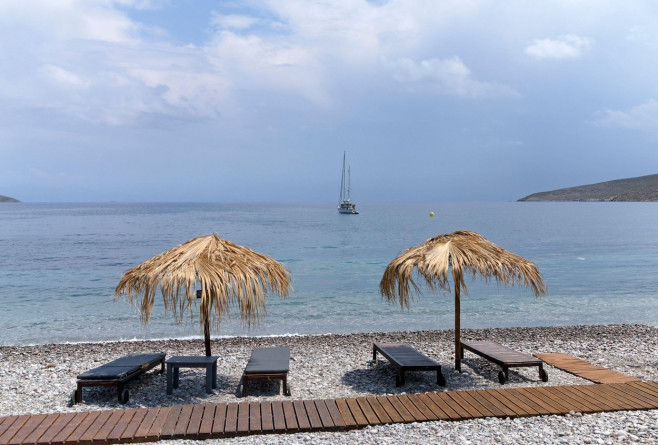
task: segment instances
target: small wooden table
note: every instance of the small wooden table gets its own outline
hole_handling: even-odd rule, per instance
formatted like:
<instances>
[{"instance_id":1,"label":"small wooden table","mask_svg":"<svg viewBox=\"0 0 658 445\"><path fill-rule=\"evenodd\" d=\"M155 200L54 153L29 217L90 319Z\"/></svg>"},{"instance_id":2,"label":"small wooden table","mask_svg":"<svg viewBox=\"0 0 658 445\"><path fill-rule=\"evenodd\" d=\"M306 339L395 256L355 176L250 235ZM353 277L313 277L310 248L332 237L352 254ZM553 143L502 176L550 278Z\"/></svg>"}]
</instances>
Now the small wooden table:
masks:
<instances>
[{"instance_id":1,"label":"small wooden table","mask_svg":"<svg viewBox=\"0 0 658 445\"><path fill-rule=\"evenodd\" d=\"M179 384L179 368L206 368L206 393L212 393L212 389L216 388L217 370L217 364L218 356L174 356L166 360L167 372L167 387L166 391L168 395L172 394L174 388L178 388Z\"/></svg>"},{"instance_id":2,"label":"small wooden table","mask_svg":"<svg viewBox=\"0 0 658 445\"><path fill-rule=\"evenodd\" d=\"M544 382L548 381L548 374L543 368L543 361L536 358L528 354L521 353L505 346L489 341L461 341L461 355L463 358L463 350L465 349L494 363L502 368L498 376L499 381L502 385L508 380L509 376L508 372L510 367L528 367L537 366L539 369L539 377ZM461 371L461 367L458 363L458 370Z\"/></svg>"}]
</instances>

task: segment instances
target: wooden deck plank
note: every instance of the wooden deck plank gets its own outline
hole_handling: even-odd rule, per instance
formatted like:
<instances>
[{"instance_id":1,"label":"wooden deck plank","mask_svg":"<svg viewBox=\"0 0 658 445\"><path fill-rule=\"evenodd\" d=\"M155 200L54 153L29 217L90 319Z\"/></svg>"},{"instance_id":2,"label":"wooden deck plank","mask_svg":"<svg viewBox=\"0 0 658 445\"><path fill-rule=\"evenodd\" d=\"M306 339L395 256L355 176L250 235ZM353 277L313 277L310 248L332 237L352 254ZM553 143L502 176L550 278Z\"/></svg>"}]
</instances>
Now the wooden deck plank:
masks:
<instances>
[{"instance_id":1,"label":"wooden deck plank","mask_svg":"<svg viewBox=\"0 0 658 445\"><path fill-rule=\"evenodd\" d=\"M545 400L550 400L552 404L560 407L566 413L571 411L575 411L577 407L575 404L571 403L567 399L558 397L555 393L548 391L546 387L537 387L533 389L538 393L540 397Z\"/></svg>"},{"instance_id":2,"label":"wooden deck plank","mask_svg":"<svg viewBox=\"0 0 658 445\"><path fill-rule=\"evenodd\" d=\"M389 424L393 422L390 417L379 401L376 397L366 397L367 401L379 420L380 424Z\"/></svg>"},{"instance_id":3,"label":"wooden deck plank","mask_svg":"<svg viewBox=\"0 0 658 445\"><path fill-rule=\"evenodd\" d=\"M592 381L600 384L639 381L636 377L626 375L622 373L600 366L594 365L587 361L562 353L543 353L534 355L550 365L572 374Z\"/></svg>"},{"instance_id":4,"label":"wooden deck plank","mask_svg":"<svg viewBox=\"0 0 658 445\"><path fill-rule=\"evenodd\" d=\"M262 431L261 410L261 404L258 402L249 402L249 433L259 433Z\"/></svg>"},{"instance_id":5,"label":"wooden deck plank","mask_svg":"<svg viewBox=\"0 0 658 445\"><path fill-rule=\"evenodd\" d=\"M357 397L355 400L361 409L369 425L377 425L381 424L381 422L376 414L365 397Z\"/></svg>"},{"instance_id":6,"label":"wooden deck plank","mask_svg":"<svg viewBox=\"0 0 658 445\"><path fill-rule=\"evenodd\" d=\"M621 402L625 403L633 409L647 409L653 405L646 401L643 395L630 394L627 392L613 387L609 385L599 385L597 388L598 392L612 402Z\"/></svg>"},{"instance_id":7,"label":"wooden deck plank","mask_svg":"<svg viewBox=\"0 0 658 445\"><path fill-rule=\"evenodd\" d=\"M203 410L199 424L198 433L201 438L209 438L212 434L212 430L215 417L215 412L218 405L210 404L205 404L200 406L202 406ZM223 423L222 426L223 429Z\"/></svg>"},{"instance_id":8,"label":"wooden deck plank","mask_svg":"<svg viewBox=\"0 0 658 445\"><path fill-rule=\"evenodd\" d=\"M173 438L175 429L178 422L179 417L183 407L180 405L176 406L172 406L162 427L159 435L160 439L169 439Z\"/></svg>"},{"instance_id":9,"label":"wooden deck plank","mask_svg":"<svg viewBox=\"0 0 658 445\"><path fill-rule=\"evenodd\" d=\"M183 405L175 426L173 432L173 437L179 438L184 437L187 431L189 424L191 420L191 416L193 409L193 405Z\"/></svg>"},{"instance_id":10,"label":"wooden deck plank","mask_svg":"<svg viewBox=\"0 0 658 445\"><path fill-rule=\"evenodd\" d=\"M64 414L60 414L49 428L41 435L36 443L39 444L49 444L54 438L78 413L66 413Z\"/></svg>"},{"instance_id":11,"label":"wooden deck plank","mask_svg":"<svg viewBox=\"0 0 658 445\"><path fill-rule=\"evenodd\" d=\"M326 399L325 403L334 423L335 428L339 430L345 429L346 426L340 411L339 410L336 401L332 399Z\"/></svg>"},{"instance_id":12,"label":"wooden deck plank","mask_svg":"<svg viewBox=\"0 0 658 445\"><path fill-rule=\"evenodd\" d=\"M440 393L435 393L439 399L457 414L457 419L466 418L470 418L470 414L453 398L449 394L449 392L442 392Z\"/></svg>"},{"instance_id":13,"label":"wooden deck plank","mask_svg":"<svg viewBox=\"0 0 658 445\"><path fill-rule=\"evenodd\" d=\"M573 410L577 412L587 413L591 413L596 412L597 409L593 406L586 400L581 397L576 397L573 393L568 391L564 391L562 387L556 386L552 387L546 387L545 390L553 394L559 399L563 400L573 406Z\"/></svg>"},{"instance_id":14,"label":"wooden deck plank","mask_svg":"<svg viewBox=\"0 0 658 445\"><path fill-rule=\"evenodd\" d=\"M587 391L591 394L592 398L594 398L607 406L606 411L612 411L622 409L637 409L634 402L628 402L625 398L619 397L611 397L605 390L601 390L599 385L592 385L592 388L583 388L583 390Z\"/></svg>"},{"instance_id":15,"label":"wooden deck plank","mask_svg":"<svg viewBox=\"0 0 658 445\"><path fill-rule=\"evenodd\" d=\"M560 387L554 387L553 390L559 393L565 394L577 403L582 405L587 408L580 411L592 413L600 412L603 408L593 401L590 396L569 386Z\"/></svg>"},{"instance_id":16,"label":"wooden deck plank","mask_svg":"<svg viewBox=\"0 0 658 445\"><path fill-rule=\"evenodd\" d=\"M90 434L91 428L88 432L90 436L89 441L106 441L108 436L114 429L117 425L123 415L123 411L117 410L109 411L109 415L106 420L96 431L93 435ZM87 440L81 440L82 442Z\"/></svg>"},{"instance_id":17,"label":"wooden deck plank","mask_svg":"<svg viewBox=\"0 0 658 445\"><path fill-rule=\"evenodd\" d=\"M92 425L95 425L97 421L102 424L101 422L107 413L108 412L103 413L98 411L94 412L90 412L85 418L79 426L67 437L67 441L74 442L79 442L83 436Z\"/></svg>"},{"instance_id":18,"label":"wooden deck plank","mask_svg":"<svg viewBox=\"0 0 658 445\"><path fill-rule=\"evenodd\" d=\"M185 431L185 436L198 436L200 429L205 407L204 405L193 405L192 408L192 413L191 411L189 422Z\"/></svg>"},{"instance_id":19,"label":"wooden deck plank","mask_svg":"<svg viewBox=\"0 0 658 445\"><path fill-rule=\"evenodd\" d=\"M230 402L227 406L226 418L225 423L224 432L229 435L234 435L237 433L238 415L238 403L234 402Z\"/></svg>"},{"instance_id":20,"label":"wooden deck plank","mask_svg":"<svg viewBox=\"0 0 658 445\"><path fill-rule=\"evenodd\" d=\"M439 420L439 416L434 413L427 405L419 395L420 394L409 394L408 397L409 399L423 416L427 420Z\"/></svg>"},{"instance_id":21,"label":"wooden deck plank","mask_svg":"<svg viewBox=\"0 0 658 445\"><path fill-rule=\"evenodd\" d=\"M396 397L415 420L413 421L423 421L427 420L421 411L416 407L407 394L401 394Z\"/></svg>"},{"instance_id":22,"label":"wooden deck plank","mask_svg":"<svg viewBox=\"0 0 658 445\"><path fill-rule=\"evenodd\" d=\"M272 410L272 402L268 401L262 401L261 404L261 430L265 432L270 432L274 431L273 415Z\"/></svg>"},{"instance_id":23,"label":"wooden deck plank","mask_svg":"<svg viewBox=\"0 0 658 445\"><path fill-rule=\"evenodd\" d=\"M322 428L322 422L319 413L315 404L313 400L304 400L303 403L305 409L308 417L311 429L318 430Z\"/></svg>"},{"instance_id":24,"label":"wooden deck plank","mask_svg":"<svg viewBox=\"0 0 658 445\"><path fill-rule=\"evenodd\" d=\"M444 398L440 397L439 393L427 393L428 397L434 402L437 407L444 411L450 420L457 420L460 418L460 414L455 411ZM450 403L455 403L450 399L449 399Z\"/></svg>"},{"instance_id":25,"label":"wooden deck plank","mask_svg":"<svg viewBox=\"0 0 658 445\"><path fill-rule=\"evenodd\" d=\"M150 431L153 424L157 418L160 410L170 408L147 408L144 417L139 425L133 435L134 438L138 438L148 440Z\"/></svg>"},{"instance_id":26,"label":"wooden deck plank","mask_svg":"<svg viewBox=\"0 0 658 445\"><path fill-rule=\"evenodd\" d=\"M655 396L645 391L643 391L631 385L627 384L608 384L607 387L612 390L619 391L627 395L638 399L642 401L650 406L655 406L658 402L658 395Z\"/></svg>"},{"instance_id":27,"label":"wooden deck plank","mask_svg":"<svg viewBox=\"0 0 658 445\"><path fill-rule=\"evenodd\" d=\"M47 421L49 415L45 414L39 414L37 415L32 415L23 425L16 433L9 442L10 444L15 443L21 443L25 441L27 437L33 434L41 424ZM52 414L50 417L54 417Z\"/></svg>"},{"instance_id":28,"label":"wooden deck plank","mask_svg":"<svg viewBox=\"0 0 658 445\"><path fill-rule=\"evenodd\" d=\"M377 396L376 398L381 406L385 411L388 417L390 418L392 422L396 423L400 423L405 422L403 418L391 403L388 397L384 396Z\"/></svg>"},{"instance_id":29,"label":"wooden deck plank","mask_svg":"<svg viewBox=\"0 0 658 445\"><path fill-rule=\"evenodd\" d=\"M121 435L120 439L125 441L132 440L135 436L135 434L138 429L146 416L148 409L144 408L136 409L132 417L124 430Z\"/></svg>"},{"instance_id":30,"label":"wooden deck plank","mask_svg":"<svg viewBox=\"0 0 658 445\"><path fill-rule=\"evenodd\" d=\"M533 405L529 405L535 407L539 406L543 410L541 414L564 414L563 409L560 407L552 404L547 401L542 399L538 394L532 391L527 391L527 388L523 388L514 388L513 391L524 396L526 400L532 401Z\"/></svg>"},{"instance_id":31,"label":"wooden deck plank","mask_svg":"<svg viewBox=\"0 0 658 445\"><path fill-rule=\"evenodd\" d=\"M237 422L237 427L236 432L239 434L245 434L249 432L249 410L250 406L248 402L238 403Z\"/></svg>"},{"instance_id":32,"label":"wooden deck plank","mask_svg":"<svg viewBox=\"0 0 658 445\"><path fill-rule=\"evenodd\" d=\"M396 410L400 415L405 423L413 422L417 419L409 412L397 397L393 396L387 396L387 398L391 404Z\"/></svg>"},{"instance_id":33,"label":"wooden deck plank","mask_svg":"<svg viewBox=\"0 0 658 445\"><path fill-rule=\"evenodd\" d=\"M630 382L629 385L637 388L640 389L644 392L646 392L658 397L658 382Z\"/></svg>"},{"instance_id":34,"label":"wooden deck plank","mask_svg":"<svg viewBox=\"0 0 658 445\"><path fill-rule=\"evenodd\" d=\"M283 403L280 401L273 401L271 406L273 419L273 425L274 431L279 432L286 432L286 422L283 407Z\"/></svg>"},{"instance_id":35,"label":"wooden deck plank","mask_svg":"<svg viewBox=\"0 0 658 445\"><path fill-rule=\"evenodd\" d=\"M311 429L311 424L305 407L303 401L297 400L292 403L294 408L295 414L300 431L307 431Z\"/></svg>"},{"instance_id":36,"label":"wooden deck plank","mask_svg":"<svg viewBox=\"0 0 658 445\"><path fill-rule=\"evenodd\" d=\"M335 426L332 418L330 413L324 400L315 400L314 402L321 421L322 427L325 430L332 430Z\"/></svg>"},{"instance_id":37,"label":"wooden deck plank","mask_svg":"<svg viewBox=\"0 0 658 445\"><path fill-rule=\"evenodd\" d=\"M351 413L351 412L347 404L346 399L341 398L336 400L336 405L340 413L344 423L346 427L355 427L357 424Z\"/></svg>"},{"instance_id":38,"label":"wooden deck plank","mask_svg":"<svg viewBox=\"0 0 658 445\"><path fill-rule=\"evenodd\" d=\"M348 406L352 415L357 426L366 426L369 424L364 414L359 406L357 401L353 398L348 398L350 399L346 399L347 406Z\"/></svg>"},{"instance_id":39,"label":"wooden deck plank","mask_svg":"<svg viewBox=\"0 0 658 445\"><path fill-rule=\"evenodd\" d=\"M488 403L488 408L493 412L496 417L516 417L518 416L517 412L512 409L507 405L502 403L487 390L475 390L475 392L482 401Z\"/></svg>"},{"instance_id":40,"label":"wooden deck plank","mask_svg":"<svg viewBox=\"0 0 658 445\"><path fill-rule=\"evenodd\" d=\"M468 403L485 417L496 417L496 416L493 410L488 407L489 403L478 395L478 394L471 391L459 391L459 393Z\"/></svg>"},{"instance_id":41,"label":"wooden deck plank","mask_svg":"<svg viewBox=\"0 0 658 445\"><path fill-rule=\"evenodd\" d=\"M564 407L552 399L548 398L542 396L543 393L536 391L536 388L527 388L521 387L516 389L523 394L529 399L543 408L547 410L548 414L565 414L569 412L569 410L565 410L565 407Z\"/></svg>"},{"instance_id":42,"label":"wooden deck plank","mask_svg":"<svg viewBox=\"0 0 658 445\"><path fill-rule=\"evenodd\" d=\"M469 402L466 398L463 391L455 391L446 393L450 397L465 410L469 414L464 418L481 418L486 416L479 411L473 406Z\"/></svg>"},{"instance_id":43,"label":"wooden deck plank","mask_svg":"<svg viewBox=\"0 0 658 445\"><path fill-rule=\"evenodd\" d=\"M292 401L285 400L282 404L285 418L286 426L286 430L292 432L299 431L299 426Z\"/></svg>"},{"instance_id":44,"label":"wooden deck plank","mask_svg":"<svg viewBox=\"0 0 658 445\"><path fill-rule=\"evenodd\" d=\"M156 416L151 423L151 425L146 435L146 439L159 439L163 428L166 423L170 413L173 407L162 407L157 411Z\"/></svg>"},{"instance_id":45,"label":"wooden deck plank","mask_svg":"<svg viewBox=\"0 0 658 445\"><path fill-rule=\"evenodd\" d=\"M106 437L108 441L114 442L118 441L124 437L124 433L130 424L137 413L137 409L126 409L116 423L116 424Z\"/></svg>"},{"instance_id":46,"label":"wooden deck plank","mask_svg":"<svg viewBox=\"0 0 658 445\"><path fill-rule=\"evenodd\" d=\"M225 431L225 427L227 420L228 412L227 414L228 404L224 403L214 405L214 412L212 416L212 425L210 433L210 437L214 437L222 435ZM205 418L205 411L204 416Z\"/></svg>"},{"instance_id":47,"label":"wooden deck plank","mask_svg":"<svg viewBox=\"0 0 658 445\"><path fill-rule=\"evenodd\" d=\"M624 385L642 392L644 394L651 397L652 400L658 403L658 387L655 388L648 384L650 382L630 382Z\"/></svg>"},{"instance_id":48,"label":"wooden deck plank","mask_svg":"<svg viewBox=\"0 0 658 445\"><path fill-rule=\"evenodd\" d=\"M7 422L8 424L5 430L0 435L0 444L5 444L9 443L12 438L17 434L26 422L28 422L31 416L27 415L23 415L15 417L13 422Z\"/></svg>"},{"instance_id":49,"label":"wooden deck plank","mask_svg":"<svg viewBox=\"0 0 658 445\"><path fill-rule=\"evenodd\" d=\"M531 414L536 415L546 415L551 413L551 411L543 406L542 404L532 398L527 397L524 392L520 391L519 392L519 388L510 388L508 391L511 396L519 400L524 402L531 410Z\"/></svg>"},{"instance_id":50,"label":"wooden deck plank","mask_svg":"<svg viewBox=\"0 0 658 445\"><path fill-rule=\"evenodd\" d=\"M434 414L439 420L450 420L450 416L439 406L435 403L427 393L419 394L418 395L423 402Z\"/></svg>"},{"instance_id":51,"label":"wooden deck plank","mask_svg":"<svg viewBox=\"0 0 658 445\"><path fill-rule=\"evenodd\" d=\"M595 392L592 392L589 387L594 385L580 385L576 386L568 387L568 391L570 391L576 396L585 399L589 403L596 407L597 412L603 412L610 411L612 407L600 399Z\"/></svg>"},{"instance_id":52,"label":"wooden deck plank","mask_svg":"<svg viewBox=\"0 0 658 445\"><path fill-rule=\"evenodd\" d=\"M84 421L90 414L89 412L81 412L79 413L75 413L74 417L63 428L52 438L51 443L64 443L69 437Z\"/></svg>"},{"instance_id":53,"label":"wooden deck plank","mask_svg":"<svg viewBox=\"0 0 658 445\"><path fill-rule=\"evenodd\" d=\"M511 396L508 390L504 389L493 389L488 392L503 404L511 409L516 413L515 416L522 417L528 416L532 415L533 411L524 401Z\"/></svg>"}]
</instances>

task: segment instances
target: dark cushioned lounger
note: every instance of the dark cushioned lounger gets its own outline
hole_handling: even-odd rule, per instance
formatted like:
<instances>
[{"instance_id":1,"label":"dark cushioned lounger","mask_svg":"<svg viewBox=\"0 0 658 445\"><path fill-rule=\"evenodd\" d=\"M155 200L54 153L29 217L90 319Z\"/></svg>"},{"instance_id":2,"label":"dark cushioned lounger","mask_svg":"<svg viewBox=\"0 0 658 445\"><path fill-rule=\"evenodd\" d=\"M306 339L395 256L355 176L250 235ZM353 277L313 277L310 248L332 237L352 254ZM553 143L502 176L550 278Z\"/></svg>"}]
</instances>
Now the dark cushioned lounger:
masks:
<instances>
[{"instance_id":1,"label":"dark cushioned lounger","mask_svg":"<svg viewBox=\"0 0 658 445\"><path fill-rule=\"evenodd\" d=\"M164 372L165 353L157 353L155 354L135 354L122 357L87 371L77 376L77 388L72 399L73 404L82 402L82 388L94 386L117 386L118 400L122 403L126 403L129 398L129 392L123 387L126 382L144 373L160 364L161 366L160 373Z\"/></svg>"},{"instance_id":2,"label":"dark cushioned lounger","mask_svg":"<svg viewBox=\"0 0 658 445\"><path fill-rule=\"evenodd\" d=\"M290 396L290 387L287 381L287 377L289 370L290 347L280 347L255 348L252 353L243 373L241 384L242 386L241 395L246 396L248 392L248 382L255 380L269 381L280 380L282 383L282 388L285 395Z\"/></svg>"},{"instance_id":3,"label":"dark cushioned lounger","mask_svg":"<svg viewBox=\"0 0 658 445\"><path fill-rule=\"evenodd\" d=\"M405 375L407 371L436 371L437 375L437 384L441 386L445 386L445 379L441 371L441 365L431 359L409 345L397 343L373 343L373 362L376 363L377 357L377 351L381 354L393 365L399 369L399 375L396 375L396 386L402 386L405 382Z\"/></svg>"},{"instance_id":4,"label":"dark cushioned lounger","mask_svg":"<svg viewBox=\"0 0 658 445\"><path fill-rule=\"evenodd\" d=\"M539 369L539 377L544 382L548 381L548 374L543 368L543 362L531 355L519 352L505 346L489 341L461 341L461 356L463 357L463 351L467 350L488 360L502 368L498 375L499 382L502 384L509 379L509 368L514 367L528 367L537 366ZM458 370L461 371L460 363L458 361Z\"/></svg>"}]
</instances>

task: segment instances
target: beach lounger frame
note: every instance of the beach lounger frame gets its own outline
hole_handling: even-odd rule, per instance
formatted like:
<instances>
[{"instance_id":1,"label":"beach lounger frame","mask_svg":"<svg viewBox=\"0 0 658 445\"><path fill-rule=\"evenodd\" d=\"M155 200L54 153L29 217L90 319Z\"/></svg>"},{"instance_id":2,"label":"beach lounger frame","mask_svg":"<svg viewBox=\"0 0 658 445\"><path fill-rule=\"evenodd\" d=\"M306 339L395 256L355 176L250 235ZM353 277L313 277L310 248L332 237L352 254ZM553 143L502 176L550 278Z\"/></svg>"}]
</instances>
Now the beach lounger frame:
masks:
<instances>
[{"instance_id":1,"label":"beach lounger frame","mask_svg":"<svg viewBox=\"0 0 658 445\"><path fill-rule=\"evenodd\" d=\"M489 341L461 341L461 358L465 349L501 367L501 369L498 374L498 379L500 384L504 384L509 378L509 368L516 367L538 367L539 377L543 382L548 382L548 373L543 367L543 361L533 356L516 351L508 347ZM461 364L458 360L457 365L457 370L461 373Z\"/></svg>"},{"instance_id":2,"label":"beach lounger frame","mask_svg":"<svg viewBox=\"0 0 658 445\"><path fill-rule=\"evenodd\" d=\"M117 391L118 401L123 404L127 403L129 399L129 392L123 385L130 380L160 365L159 373L162 374L165 369L165 353L157 353L153 354L134 354L122 357L85 372L77 376L77 387L72 395L71 400L72 404L82 403L82 391L84 387L92 387L117 386Z\"/></svg>"},{"instance_id":3,"label":"beach lounger frame","mask_svg":"<svg viewBox=\"0 0 658 445\"><path fill-rule=\"evenodd\" d=\"M398 343L373 343L373 364L377 364L377 351L383 356L393 365L397 368L399 372L396 376L396 386L399 387L405 384L406 371L436 371L437 375L437 384L441 386L445 386L446 382L441 370L441 365L436 362L409 345Z\"/></svg>"},{"instance_id":4,"label":"beach lounger frame","mask_svg":"<svg viewBox=\"0 0 658 445\"><path fill-rule=\"evenodd\" d=\"M238 389L238 393L243 397L247 396L249 383L255 381L281 381L281 385L284 395L289 396L291 395L290 385L287 380L289 370L290 348L286 346L282 347L273 347L255 348L252 352L244 371Z\"/></svg>"}]
</instances>

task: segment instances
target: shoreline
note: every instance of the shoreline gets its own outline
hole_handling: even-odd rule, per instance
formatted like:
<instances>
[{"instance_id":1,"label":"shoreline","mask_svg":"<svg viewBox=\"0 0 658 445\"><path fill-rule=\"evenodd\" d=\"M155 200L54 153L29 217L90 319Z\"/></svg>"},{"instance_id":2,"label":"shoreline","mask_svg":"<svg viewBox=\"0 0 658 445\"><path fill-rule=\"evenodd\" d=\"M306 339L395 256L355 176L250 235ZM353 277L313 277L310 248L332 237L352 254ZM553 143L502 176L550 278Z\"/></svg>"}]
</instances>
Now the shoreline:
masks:
<instances>
[{"instance_id":1,"label":"shoreline","mask_svg":"<svg viewBox=\"0 0 658 445\"><path fill-rule=\"evenodd\" d=\"M219 355L217 388L212 395L205 392L203 370L187 369L181 371L180 387L170 396L165 394L166 376L151 371L128 383L131 399L125 406L118 403L115 388L84 388L82 404L70 406L68 402L78 374L126 354L138 352L164 352L168 355L204 355L203 339L152 340L0 347L0 416L207 403L284 399L278 383L254 385L248 397L236 398L238 382L252 349L263 346L288 345L291 349L289 381L292 387L292 400L366 396L499 387L496 366L467 352L463 361L461 374L454 370L454 330L431 330L381 333L303 335L296 336L212 338L212 355ZM658 328L646 325L582 325L551 327L472 329L462 330L462 339L486 339L505 344L521 352L561 352L577 356L592 363L648 381L658 381ZM406 386L395 387L395 369L383 358L371 364L373 341L408 343L440 363L447 382L445 388L436 385L435 374L428 372L412 372L407 375ZM535 368L518 368L510 370L510 379L504 387L587 384L591 382L546 365L549 376L548 383L539 381ZM304 434L318 440L328 434L342 438L357 437L367 443L373 429L409 434L409 429L446 428L446 422L429 422L420 424L392 425L344 433L324 433ZM658 410L644 412L623 412L632 419L658 418ZM258 443L257 438L272 444L273 436L248 436L243 443ZM470 422L474 425L486 425L506 419L482 419ZM575 416L579 419L606 419L615 413L603 415ZM541 418L558 416L522 419L543 428ZM648 429L649 433L658 435L658 429ZM279 438L282 444L291 437Z\"/></svg>"}]
</instances>

